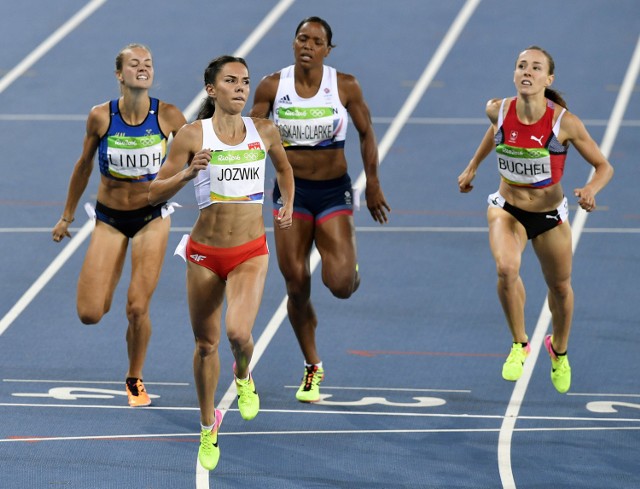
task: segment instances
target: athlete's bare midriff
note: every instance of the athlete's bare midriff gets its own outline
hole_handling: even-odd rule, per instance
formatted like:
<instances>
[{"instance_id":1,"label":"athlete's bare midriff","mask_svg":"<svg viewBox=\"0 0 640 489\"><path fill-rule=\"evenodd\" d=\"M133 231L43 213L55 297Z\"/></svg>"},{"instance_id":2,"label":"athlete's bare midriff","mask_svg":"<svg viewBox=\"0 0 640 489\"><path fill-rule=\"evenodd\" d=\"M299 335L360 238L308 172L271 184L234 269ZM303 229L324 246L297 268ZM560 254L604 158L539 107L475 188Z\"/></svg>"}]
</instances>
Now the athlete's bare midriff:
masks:
<instances>
[{"instance_id":1,"label":"athlete's bare midriff","mask_svg":"<svg viewBox=\"0 0 640 489\"><path fill-rule=\"evenodd\" d=\"M293 170L295 177L310 180L329 180L341 177L347 172L347 162L342 147L335 149L289 149L286 153Z\"/></svg>"},{"instance_id":2,"label":"athlete's bare midriff","mask_svg":"<svg viewBox=\"0 0 640 489\"><path fill-rule=\"evenodd\" d=\"M563 189L559 183L541 189L513 186L501 180L499 191L506 201L512 205L520 209L531 212L544 212L555 209L559 206L564 197Z\"/></svg>"},{"instance_id":3,"label":"athlete's bare midriff","mask_svg":"<svg viewBox=\"0 0 640 489\"><path fill-rule=\"evenodd\" d=\"M150 181L140 182L124 182L111 179L101 176L101 182L98 189L97 200L109 208L116 210L134 210L143 208L149 206L148 195Z\"/></svg>"}]
</instances>

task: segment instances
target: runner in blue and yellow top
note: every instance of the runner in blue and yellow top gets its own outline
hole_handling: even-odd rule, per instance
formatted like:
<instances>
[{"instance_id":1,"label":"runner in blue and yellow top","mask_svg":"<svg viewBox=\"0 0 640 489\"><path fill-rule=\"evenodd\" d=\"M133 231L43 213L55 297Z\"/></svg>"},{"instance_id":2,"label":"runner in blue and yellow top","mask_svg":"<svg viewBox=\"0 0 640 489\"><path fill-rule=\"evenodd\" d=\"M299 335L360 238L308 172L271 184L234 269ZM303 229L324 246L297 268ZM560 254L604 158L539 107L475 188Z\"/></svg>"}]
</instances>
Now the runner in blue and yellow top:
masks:
<instances>
[{"instance_id":1,"label":"runner in blue and yellow top","mask_svg":"<svg viewBox=\"0 0 640 489\"><path fill-rule=\"evenodd\" d=\"M569 144L573 144L581 155L595 170L591 179L586 185L573 191L580 207L589 213L595 209L595 195L611 180L613 169L589 134L579 118L567 110L566 103L558 92L550 88L554 78L554 62L551 56L540 47L532 46L520 53L516 63L514 78L517 97L489 100L486 111L491 124L472 159L458 178L459 190L464 193L472 190L472 182L480 164L492 151L496 152L498 169L501 179L499 190L488 197L488 215L490 247L495 260L498 278L497 291L513 340L511 351L501 371L504 380L515 381L522 375L524 363L530 349L524 318L525 290L520 274L521 257L529 239L538 258L548 289L548 300L552 318L552 333L543 341L551 359L551 380L557 391L563 393L570 389L571 375L567 352L574 302L571 282L572 260L571 232L568 219L568 202L560 183L562 177Z\"/></svg>"},{"instance_id":2,"label":"runner in blue and yellow top","mask_svg":"<svg viewBox=\"0 0 640 489\"><path fill-rule=\"evenodd\" d=\"M53 229L53 239L58 242L70 236L69 225L73 222L78 203L87 186L97 152L101 175L95 209L96 224L79 278L77 292L77 308L80 319L84 324L96 324L109 311L115 289L119 281L130 241L132 272L128 292L126 311L128 326L126 337L129 365L125 383L129 403L132 407L147 406L151 402L143 383L143 368L151 332L149 305L160 274L169 233L171 208L165 205L149 206L147 196L150 182L154 179L166 156L168 136L176 133L186 121L182 113L173 105L149 97L149 90L153 82L154 73L151 51L141 44L129 44L116 57L115 74L120 86L120 97L93 107L88 116L82 153L73 170L62 216Z\"/></svg>"},{"instance_id":3,"label":"runner in blue and yellow top","mask_svg":"<svg viewBox=\"0 0 640 489\"><path fill-rule=\"evenodd\" d=\"M357 262L353 209L359 198L352 190L344 148L349 115L358 133L366 180L365 194L367 206L373 219L382 224L387 222L387 214L390 210L381 188L378 176L378 151L369 111L358 82L355 77L323 64L333 47L331 28L325 20L312 16L301 21L296 30L293 45L295 64L264 78L258 86L250 115L267 118L271 113L278 127L295 175L296 191L294 206L294 225L287 235L276 229L275 238L279 266L285 280L288 297L288 316L303 354L305 366L301 384L295 396L300 402L312 402L320 400L319 386L324 377L324 370L315 339L318 320L311 301L309 259L314 242L322 259L322 281L335 297L347 299L356 291L360 283ZM274 213L281 206L279 189L276 184L273 195Z\"/></svg>"},{"instance_id":4,"label":"runner in blue and yellow top","mask_svg":"<svg viewBox=\"0 0 640 489\"><path fill-rule=\"evenodd\" d=\"M235 362L232 368L237 391L239 412L243 419L251 420L259 413L260 402L253 377L249 369L254 349L252 331L262 297L268 265L268 253L262 209L263 205L266 156L271 158L282 193L283 204L274 218L274 228L289 232L292 222L294 183L293 173L274 122L241 116L250 92L249 72L244 59L225 55L211 61L204 73L205 88L208 96L203 103L197 120L181 129L175 139L166 162L150 189L150 203L162 203L183 188L189 181L193 181L199 213L190 235L184 236L176 251L187 263L187 292L191 322L196 344L193 356L194 375L200 411L201 437L198 458L200 466L212 471L218 464L220 453L218 434L223 415L215 406L214 398L220 375L218 347L222 329L222 311L226 299L225 329Z\"/></svg>"}]
</instances>

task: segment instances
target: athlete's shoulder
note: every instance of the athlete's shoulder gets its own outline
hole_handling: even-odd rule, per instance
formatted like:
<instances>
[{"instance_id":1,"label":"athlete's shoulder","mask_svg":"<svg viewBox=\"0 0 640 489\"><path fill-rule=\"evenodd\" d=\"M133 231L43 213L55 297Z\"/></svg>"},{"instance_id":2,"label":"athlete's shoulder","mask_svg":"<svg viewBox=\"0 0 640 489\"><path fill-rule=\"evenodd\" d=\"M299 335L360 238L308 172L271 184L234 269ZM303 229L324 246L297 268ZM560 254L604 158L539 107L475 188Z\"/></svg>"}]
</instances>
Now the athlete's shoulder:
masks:
<instances>
[{"instance_id":1,"label":"athlete's shoulder","mask_svg":"<svg viewBox=\"0 0 640 489\"><path fill-rule=\"evenodd\" d=\"M87 119L87 133L101 137L106 133L106 132L110 124L110 101L109 101L93 106L90 110Z\"/></svg>"},{"instance_id":2,"label":"athlete's shoulder","mask_svg":"<svg viewBox=\"0 0 640 489\"><path fill-rule=\"evenodd\" d=\"M275 72L270 74L263 77L257 85L255 93L255 97L256 101L260 101L267 100L275 98L278 88L280 80L280 72Z\"/></svg>"},{"instance_id":3,"label":"athlete's shoulder","mask_svg":"<svg viewBox=\"0 0 640 489\"><path fill-rule=\"evenodd\" d=\"M485 108L485 112L487 116L491 121L495 123L498 119L499 112L502 105L504 99L505 101L505 110L509 107L510 101L509 99L505 100L504 98L492 98L487 101Z\"/></svg>"},{"instance_id":4,"label":"athlete's shoulder","mask_svg":"<svg viewBox=\"0 0 640 489\"><path fill-rule=\"evenodd\" d=\"M280 80L281 76L281 71L277 71L266 75L262 77L259 83L259 86L266 85L273 85L273 84L277 85Z\"/></svg>"},{"instance_id":5,"label":"athlete's shoulder","mask_svg":"<svg viewBox=\"0 0 640 489\"><path fill-rule=\"evenodd\" d=\"M162 101L159 101L158 114L162 129L167 129L166 134L171 133L175 135L180 128L187 122L181 110L173 104Z\"/></svg>"},{"instance_id":6,"label":"athlete's shoulder","mask_svg":"<svg viewBox=\"0 0 640 489\"><path fill-rule=\"evenodd\" d=\"M161 113L163 111L168 111L172 113L173 114L178 113L182 114L182 111L176 106L175 105L165 101L159 99L158 104L158 109Z\"/></svg>"},{"instance_id":7,"label":"athlete's shoulder","mask_svg":"<svg viewBox=\"0 0 640 489\"><path fill-rule=\"evenodd\" d=\"M253 123L259 133L262 133L268 131L277 130L277 127L274 122L270 119L255 117L248 117Z\"/></svg>"},{"instance_id":8,"label":"athlete's shoulder","mask_svg":"<svg viewBox=\"0 0 640 489\"><path fill-rule=\"evenodd\" d=\"M345 106L353 101L360 101L363 97L362 88L357 78L352 74L341 72L336 72L337 85L342 99Z\"/></svg>"},{"instance_id":9,"label":"athlete's shoulder","mask_svg":"<svg viewBox=\"0 0 640 489\"><path fill-rule=\"evenodd\" d=\"M90 109L89 113L89 117L95 117L106 116L108 117L110 113L110 100L102 103L95 105Z\"/></svg>"},{"instance_id":10,"label":"athlete's shoulder","mask_svg":"<svg viewBox=\"0 0 640 489\"><path fill-rule=\"evenodd\" d=\"M355 75L349 73L338 71L336 69L336 76L339 84L357 84L359 83Z\"/></svg>"},{"instance_id":11,"label":"athlete's shoulder","mask_svg":"<svg viewBox=\"0 0 640 489\"><path fill-rule=\"evenodd\" d=\"M176 135L176 139L180 138L182 140L192 140L196 142L200 142L203 134L202 121L198 119L189 123L185 123L185 124L181 126Z\"/></svg>"},{"instance_id":12,"label":"athlete's shoulder","mask_svg":"<svg viewBox=\"0 0 640 489\"><path fill-rule=\"evenodd\" d=\"M486 110L495 110L499 109L502 104L503 100L505 100L504 98L492 98L487 101L486 106ZM509 103L510 103L509 98L505 101L505 105Z\"/></svg>"}]
</instances>

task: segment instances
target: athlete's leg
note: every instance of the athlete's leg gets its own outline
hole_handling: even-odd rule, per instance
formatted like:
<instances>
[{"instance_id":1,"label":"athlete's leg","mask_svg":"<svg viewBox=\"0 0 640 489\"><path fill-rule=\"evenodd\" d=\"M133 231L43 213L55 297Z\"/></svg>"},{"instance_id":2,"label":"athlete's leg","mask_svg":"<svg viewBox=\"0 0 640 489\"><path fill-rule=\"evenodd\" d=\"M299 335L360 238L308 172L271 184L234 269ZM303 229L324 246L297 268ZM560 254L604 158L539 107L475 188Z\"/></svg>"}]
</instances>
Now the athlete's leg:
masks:
<instances>
[{"instance_id":1,"label":"athlete's leg","mask_svg":"<svg viewBox=\"0 0 640 489\"><path fill-rule=\"evenodd\" d=\"M521 257L527 243L527 238L525 229L513 216L501 208L495 207L489 207L487 214L488 218L490 247L496 264L497 279L497 292L509 328L512 334L514 342L524 343L528 341L526 331L524 316L524 310L526 298L525 288L520 275Z\"/></svg>"},{"instance_id":2,"label":"athlete's leg","mask_svg":"<svg viewBox=\"0 0 640 489\"><path fill-rule=\"evenodd\" d=\"M228 275L226 287L227 307L225 318L225 326L227 335L236 364L235 375L242 380L249 375L248 367L252 357L254 345L252 331L262 298L268 265L268 254L254 257L240 264Z\"/></svg>"},{"instance_id":3,"label":"athlete's leg","mask_svg":"<svg viewBox=\"0 0 640 489\"><path fill-rule=\"evenodd\" d=\"M360 277L357 268L357 260L355 230L353 216L341 214L333 217L316 225L315 238L316 245L322 260L322 276L323 282L329 289L335 297L343 299L349 298L359 287Z\"/></svg>"},{"instance_id":4,"label":"athlete's leg","mask_svg":"<svg viewBox=\"0 0 640 489\"><path fill-rule=\"evenodd\" d=\"M128 243L128 238L114 228L100 221L96 221L95 228L92 233L90 241L77 284L77 310L80 320L85 324L97 324L110 309L114 291L119 281L125 260Z\"/></svg>"},{"instance_id":5,"label":"athlete's leg","mask_svg":"<svg viewBox=\"0 0 640 489\"><path fill-rule=\"evenodd\" d=\"M152 329L149 310L152 297L159 279L165 254L170 228L170 218L155 218L141 229L131 240L131 279L128 291L126 311L128 326L126 336L129 360L129 370L126 377L144 378L142 373Z\"/></svg>"},{"instance_id":6,"label":"athlete's leg","mask_svg":"<svg viewBox=\"0 0 640 489\"><path fill-rule=\"evenodd\" d=\"M310 253L313 242L314 228L314 222L295 218L290 229L282 230L274 225L274 234L279 267L285 281L288 296L287 303L288 316L306 363L313 364L321 362L316 348L315 333L317 318L310 297L311 278L310 267Z\"/></svg>"},{"instance_id":7,"label":"athlete's leg","mask_svg":"<svg viewBox=\"0 0 640 489\"><path fill-rule=\"evenodd\" d=\"M533 247L539 259L544 277L548 288L548 298L549 306L552 316L553 340L553 346L556 352L563 353L567 351L568 343L572 320L574 304L574 296L571 283L572 263L572 241L570 227L568 221L540 235L532 240Z\"/></svg>"},{"instance_id":8,"label":"athlete's leg","mask_svg":"<svg viewBox=\"0 0 640 489\"><path fill-rule=\"evenodd\" d=\"M201 424L205 426L212 426L215 421L215 404L214 397L219 378L219 345L221 329L221 315L223 306L225 287L225 282L208 269L187 261L187 292L191 322L195 340L195 347L193 359L194 377L200 410Z\"/></svg>"}]
</instances>

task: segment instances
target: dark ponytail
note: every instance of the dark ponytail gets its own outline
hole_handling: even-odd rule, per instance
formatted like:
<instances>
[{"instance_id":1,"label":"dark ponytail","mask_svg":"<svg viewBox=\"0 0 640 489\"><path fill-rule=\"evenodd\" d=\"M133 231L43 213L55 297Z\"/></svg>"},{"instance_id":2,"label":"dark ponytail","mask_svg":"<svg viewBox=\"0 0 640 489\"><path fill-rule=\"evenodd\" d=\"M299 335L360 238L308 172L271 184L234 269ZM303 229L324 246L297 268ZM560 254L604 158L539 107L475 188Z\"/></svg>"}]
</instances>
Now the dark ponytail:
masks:
<instances>
[{"instance_id":1,"label":"dark ponytail","mask_svg":"<svg viewBox=\"0 0 640 489\"><path fill-rule=\"evenodd\" d=\"M207 97L203 99L196 119L207 119L212 117L214 113L215 109L215 105L210 97Z\"/></svg>"},{"instance_id":2,"label":"dark ponytail","mask_svg":"<svg viewBox=\"0 0 640 489\"><path fill-rule=\"evenodd\" d=\"M248 69L247 63L243 58L226 55L222 55L212 60L204 71L204 82L205 86L209 84L214 85L218 74L226 63L237 62L243 64ZM202 101L198 114L197 119L204 119L211 118L215 111L215 105L214 100L208 96Z\"/></svg>"},{"instance_id":3,"label":"dark ponytail","mask_svg":"<svg viewBox=\"0 0 640 489\"><path fill-rule=\"evenodd\" d=\"M556 104L561 106L566 109L568 109L566 101L562 97L561 93L554 89L549 88L545 88L544 94L546 98L550 100Z\"/></svg>"}]
</instances>

